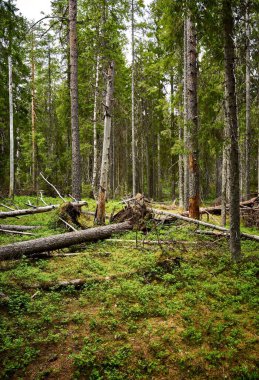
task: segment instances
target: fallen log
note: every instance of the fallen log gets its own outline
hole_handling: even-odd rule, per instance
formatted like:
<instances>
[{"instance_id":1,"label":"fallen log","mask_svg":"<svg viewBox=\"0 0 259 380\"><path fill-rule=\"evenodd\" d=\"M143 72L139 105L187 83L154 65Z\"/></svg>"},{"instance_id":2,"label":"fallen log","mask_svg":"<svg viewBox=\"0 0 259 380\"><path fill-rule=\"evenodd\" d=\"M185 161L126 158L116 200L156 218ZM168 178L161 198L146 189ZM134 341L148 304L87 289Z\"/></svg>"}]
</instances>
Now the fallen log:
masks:
<instances>
[{"instance_id":1,"label":"fallen log","mask_svg":"<svg viewBox=\"0 0 259 380\"><path fill-rule=\"evenodd\" d=\"M23 215L27 215L39 213L49 212L60 207L60 204L56 204L58 205L53 205L41 207L34 208L28 209L15 210L6 212L0 212L0 219L11 217L15 217ZM81 207L87 204L87 202L81 201L82 202L78 202L70 203L74 206Z\"/></svg>"},{"instance_id":2,"label":"fallen log","mask_svg":"<svg viewBox=\"0 0 259 380\"><path fill-rule=\"evenodd\" d=\"M2 229L16 231L27 231L37 229L41 227L39 226L33 226L17 225L9 225L1 224L0 227L0 229Z\"/></svg>"},{"instance_id":3,"label":"fallen log","mask_svg":"<svg viewBox=\"0 0 259 380\"><path fill-rule=\"evenodd\" d=\"M173 218L185 221L189 223L193 223L199 225L200 225L217 230L225 232L230 233L229 229L219 226L205 222L199 220L186 217L182 215L171 213L167 211L163 211L155 209L147 209L147 211L149 211L157 215L162 215L169 216ZM252 235L245 233L241 232L240 236L250 240L254 240L259 242L259 235Z\"/></svg>"},{"instance_id":4,"label":"fallen log","mask_svg":"<svg viewBox=\"0 0 259 380\"><path fill-rule=\"evenodd\" d=\"M221 215L222 206L220 205L215 205L217 206L213 206L205 208L200 208L200 214L208 214L206 213L217 215ZM240 209L248 207L250 210L255 204L259 203L259 197L255 197L250 199L249 200L240 202ZM182 216L188 216L190 212L186 211L181 213ZM227 204L226 207L227 210L229 210L229 204Z\"/></svg>"},{"instance_id":5,"label":"fallen log","mask_svg":"<svg viewBox=\"0 0 259 380\"><path fill-rule=\"evenodd\" d=\"M70 232L62 234L26 241L21 242L7 245L0 247L0 260L10 260L20 258L24 256L29 256L41 252L47 252L67 247L74 245L91 241L97 241L109 237L113 234L133 229L133 225L128 220L126 222L115 224L99 227L92 228L85 230L74 232Z\"/></svg>"},{"instance_id":6,"label":"fallen log","mask_svg":"<svg viewBox=\"0 0 259 380\"><path fill-rule=\"evenodd\" d=\"M205 231L201 230L196 230L195 233L198 234L211 236L216 237L227 237L227 239L230 235L229 233L225 232L208 231L204 230Z\"/></svg>"}]
</instances>

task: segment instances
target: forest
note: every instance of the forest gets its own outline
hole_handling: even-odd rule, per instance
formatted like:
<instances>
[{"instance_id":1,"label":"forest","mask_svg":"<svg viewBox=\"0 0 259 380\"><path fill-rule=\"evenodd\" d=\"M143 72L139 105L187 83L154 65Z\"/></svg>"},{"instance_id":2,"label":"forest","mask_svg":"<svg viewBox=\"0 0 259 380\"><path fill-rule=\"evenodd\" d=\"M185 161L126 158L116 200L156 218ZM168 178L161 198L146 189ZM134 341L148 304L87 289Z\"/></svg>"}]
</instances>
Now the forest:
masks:
<instances>
[{"instance_id":1,"label":"forest","mask_svg":"<svg viewBox=\"0 0 259 380\"><path fill-rule=\"evenodd\" d=\"M0 379L29 379L150 380L227 379L254 380L258 378L258 294L257 289L259 236L259 0L51 0L51 11L34 20L24 17L14 0L0 0L0 308Z\"/></svg>"}]
</instances>

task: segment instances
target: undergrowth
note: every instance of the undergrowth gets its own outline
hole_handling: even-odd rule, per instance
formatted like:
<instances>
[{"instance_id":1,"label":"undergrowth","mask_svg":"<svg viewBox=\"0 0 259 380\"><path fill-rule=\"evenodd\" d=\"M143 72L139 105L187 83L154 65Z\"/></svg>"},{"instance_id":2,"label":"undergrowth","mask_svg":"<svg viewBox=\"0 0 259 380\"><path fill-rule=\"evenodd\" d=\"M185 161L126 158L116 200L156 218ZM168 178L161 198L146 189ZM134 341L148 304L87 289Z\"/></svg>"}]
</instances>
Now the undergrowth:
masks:
<instances>
[{"instance_id":1,"label":"undergrowth","mask_svg":"<svg viewBox=\"0 0 259 380\"><path fill-rule=\"evenodd\" d=\"M258 326L256 280L258 269L256 258L259 252L258 244L251 241L242 241L242 250L246 258L238 265L231 262L227 242L223 239L217 240L195 234L195 227L177 222L169 226L158 226L146 235L132 231L116 238L126 240L121 242L104 241L80 246L80 255L63 258L58 257L47 260L27 260L0 262L0 301L1 305L0 334L0 379L78 379L103 380L146 379L258 379L256 364L258 342L256 332ZM66 231L51 224L53 213L45 213L4 222L43 226L34 233L39 237ZM77 290L72 286L58 290L42 291L39 284L85 277L88 281L86 285ZM0 236L0 244L13 243L26 237ZM21 208L28 198L20 197L14 200ZM159 240L161 244L149 245L143 244L143 240ZM94 210L94 202L89 202L88 209ZM114 206L120 208L119 204L113 203L110 212Z\"/></svg>"}]
</instances>

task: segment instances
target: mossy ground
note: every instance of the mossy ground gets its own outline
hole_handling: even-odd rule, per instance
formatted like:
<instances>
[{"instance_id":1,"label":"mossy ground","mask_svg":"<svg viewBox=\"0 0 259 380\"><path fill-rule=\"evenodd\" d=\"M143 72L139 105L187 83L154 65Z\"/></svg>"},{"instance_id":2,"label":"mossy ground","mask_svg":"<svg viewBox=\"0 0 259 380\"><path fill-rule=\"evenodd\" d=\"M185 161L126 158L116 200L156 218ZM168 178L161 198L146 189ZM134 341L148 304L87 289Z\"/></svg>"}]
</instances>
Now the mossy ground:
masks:
<instances>
[{"instance_id":1,"label":"mossy ground","mask_svg":"<svg viewBox=\"0 0 259 380\"><path fill-rule=\"evenodd\" d=\"M176 243L147 246L141 245L142 233L137 233L138 243L106 241L80 246L81 255L68 257L58 257L47 260L23 260L0 263L0 291L7 297L2 299L0 329L0 379L88 379L92 380L161 379L258 379L256 364L258 343L256 334L257 312L256 275L259 269L255 258L259 252L259 244L249 241L241 242L245 260L238 265L231 262L227 241L223 239L213 240L196 235L194 226L176 223L166 227L159 226L155 231L149 233L146 239L176 240ZM34 231L37 238L65 231L55 225L55 212L3 221L7 223L42 225L41 229ZM61 290L44 291L31 288L36 284L84 277L89 279L86 286L78 290L71 287ZM159 260L177 257L180 265L172 265L169 270L158 265ZM18 236L0 235L0 245L30 238ZM136 232L130 232L116 238L128 240L136 240ZM27 198L20 197L14 200L17 205L24 206ZM122 205L110 201L108 212L115 208L120 209ZM94 210L94 202L90 200L88 209ZM101 277L105 280L100 282L94 280ZM110 275L120 275L110 280Z\"/></svg>"}]
</instances>

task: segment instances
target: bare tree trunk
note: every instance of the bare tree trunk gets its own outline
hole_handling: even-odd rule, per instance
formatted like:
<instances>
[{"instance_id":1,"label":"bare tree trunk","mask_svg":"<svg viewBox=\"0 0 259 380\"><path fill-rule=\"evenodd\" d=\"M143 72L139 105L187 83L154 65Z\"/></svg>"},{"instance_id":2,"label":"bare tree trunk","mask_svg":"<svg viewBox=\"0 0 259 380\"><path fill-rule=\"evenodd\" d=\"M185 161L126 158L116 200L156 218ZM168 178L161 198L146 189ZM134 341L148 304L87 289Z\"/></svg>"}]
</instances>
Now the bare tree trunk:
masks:
<instances>
[{"instance_id":1,"label":"bare tree trunk","mask_svg":"<svg viewBox=\"0 0 259 380\"><path fill-rule=\"evenodd\" d=\"M99 77L99 73L100 57L98 53L96 60L96 78L95 83L94 98L94 102L93 123L93 171L92 184L92 188L93 194L95 199L97 199L96 183L97 177L97 126L97 101L98 97Z\"/></svg>"},{"instance_id":2,"label":"bare tree trunk","mask_svg":"<svg viewBox=\"0 0 259 380\"><path fill-rule=\"evenodd\" d=\"M191 218L199 219L199 205L200 201L199 188L199 175L198 152L198 119L197 96L197 54L196 27L189 16L187 19L187 106L188 114L187 112L188 127L190 128L188 148L189 152L189 214Z\"/></svg>"},{"instance_id":3,"label":"bare tree trunk","mask_svg":"<svg viewBox=\"0 0 259 380\"><path fill-rule=\"evenodd\" d=\"M259 197L259 137L258 139L258 143L257 141L258 145L257 158L257 193Z\"/></svg>"},{"instance_id":4,"label":"bare tree trunk","mask_svg":"<svg viewBox=\"0 0 259 380\"><path fill-rule=\"evenodd\" d=\"M245 144L245 172L245 196L247 200L250 195L250 165L251 153L250 155L251 149L251 128L250 107L251 109L250 100L250 82L251 84L250 77L250 28L249 21L250 23L249 6L250 0L247 0L246 5L247 9L246 10L246 121Z\"/></svg>"},{"instance_id":5,"label":"bare tree trunk","mask_svg":"<svg viewBox=\"0 0 259 380\"><path fill-rule=\"evenodd\" d=\"M9 78L9 109L10 129L10 180L9 193L9 197L13 197L14 195L14 139L13 118L13 89L12 68L12 57L8 55Z\"/></svg>"},{"instance_id":6,"label":"bare tree trunk","mask_svg":"<svg viewBox=\"0 0 259 380\"><path fill-rule=\"evenodd\" d=\"M32 80L31 87L31 115L32 137L32 176L33 188L33 192L37 192L37 153L36 132L36 122L35 91L35 69L34 48L34 36L32 33L32 47L31 68L31 82Z\"/></svg>"},{"instance_id":7,"label":"bare tree trunk","mask_svg":"<svg viewBox=\"0 0 259 380\"><path fill-rule=\"evenodd\" d=\"M234 23L231 4L231 0L224 0L223 5L223 16L224 38L225 75L226 91L226 100L227 118L229 131L230 145L230 171L229 175L230 185L230 250L234 261L240 260L241 256L240 231L240 217L239 200L240 196L239 181L239 162L238 139L237 107L236 100L236 88L234 67L235 63L234 30Z\"/></svg>"},{"instance_id":8,"label":"bare tree trunk","mask_svg":"<svg viewBox=\"0 0 259 380\"><path fill-rule=\"evenodd\" d=\"M99 190L97 210L96 223L100 225L105 223L105 205L107 188L108 182L109 160L110 139L111 135L111 108L112 100L114 85L114 62L111 62L108 69L107 80L107 84L106 97L104 111L104 130L103 143L102 160L101 167L100 186Z\"/></svg>"},{"instance_id":9,"label":"bare tree trunk","mask_svg":"<svg viewBox=\"0 0 259 380\"><path fill-rule=\"evenodd\" d=\"M221 222L222 226L226 226L226 215L227 195L227 168L228 162L227 151L227 147L224 143L223 149L222 168L222 181L221 200L222 207L221 218ZM226 133L225 136L224 140L226 141Z\"/></svg>"},{"instance_id":10,"label":"bare tree trunk","mask_svg":"<svg viewBox=\"0 0 259 380\"><path fill-rule=\"evenodd\" d=\"M135 48L134 27L134 0L131 0L131 25L132 39L131 43L132 49L132 64L131 68L132 80L131 97L132 103L132 193L134 197L136 194L136 156L135 149L136 151L135 132L135 100L134 93L135 89L134 80L135 80L134 76L135 72L134 73L135 65Z\"/></svg>"},{"instance_id":11,"label":"bare tree trunk","mask_svg":"<svg viewBox=\"0 0 259 380\"><path fill-rule=\"evenodd\" d=\"M188 138L187 113L187 20L185 17L184 24L184 79L183 77L184 85L184 129L183 134L184 146L185 152L183 156L183 172L184 170L183 179L183 205L185 210L188 210L189 206L188 207L189 201L188 203L189 195L189 177L188 156L187 152L188 148Z\"/></svg>"},{"instance_id":12,"label":"bare tree trunk","mask_svg":"<svg viewBox=\"0 0 259 380\"><path fill-rule=\"evenodd\" d=\"M161 156L160 158L161 154L160 133L158 133L157 138L157 196L160 201L161 199Z\"/></svg>"},{"instance_id":13,"label":"bare tree trunk","mask_svg":"<svg viewBox=\"0 0 259 380\"><path fill-rule=\"evenodd\" d=\"M81 169L80 146L79 131L78 108L78 60L77 37L77 32L76 28L77 18L77 0L69 0L69 30L70 52L70 87L71 109L71 121L72 143L72 196L78 200L82 199L81 198Z\"/></svg>"}]
</instances>

